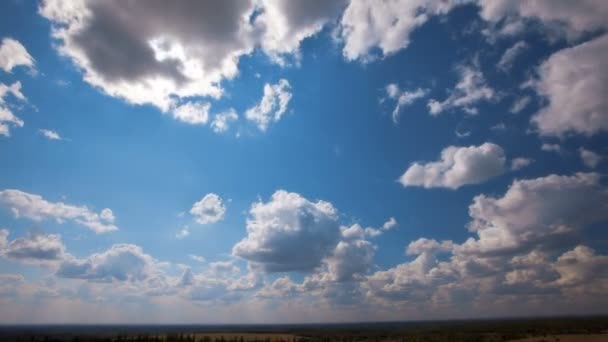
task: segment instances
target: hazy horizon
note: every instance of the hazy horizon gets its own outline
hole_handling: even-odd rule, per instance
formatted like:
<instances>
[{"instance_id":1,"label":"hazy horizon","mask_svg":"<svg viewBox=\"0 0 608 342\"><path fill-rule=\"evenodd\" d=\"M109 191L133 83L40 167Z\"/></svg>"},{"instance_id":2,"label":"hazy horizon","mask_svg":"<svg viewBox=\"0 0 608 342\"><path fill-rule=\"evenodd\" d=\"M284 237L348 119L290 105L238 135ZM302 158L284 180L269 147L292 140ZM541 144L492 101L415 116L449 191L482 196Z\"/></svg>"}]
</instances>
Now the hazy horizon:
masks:
<instances>
[{"instance_id":1,"label":"hazy horizon","mask_svg":"<svg viewBox=\"0 0 608 342\"><path fill-rule=\"evenodd\" d=\"M233 0L183 1L8 0L0 3L0 248L0 324L272 324L427 321L461 319L608 315L608 36L608 2L532 0Z\"/></svg>"}]
</instances>

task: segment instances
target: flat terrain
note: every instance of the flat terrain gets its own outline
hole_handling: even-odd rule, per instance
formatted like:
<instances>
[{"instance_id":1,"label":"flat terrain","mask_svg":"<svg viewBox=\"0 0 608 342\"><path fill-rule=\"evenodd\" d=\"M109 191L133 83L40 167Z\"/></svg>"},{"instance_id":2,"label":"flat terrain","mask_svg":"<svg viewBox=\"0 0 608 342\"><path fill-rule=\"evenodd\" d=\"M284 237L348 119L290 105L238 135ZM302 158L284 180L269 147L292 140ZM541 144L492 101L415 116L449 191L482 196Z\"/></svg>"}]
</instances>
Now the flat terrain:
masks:
<instances>
[{"instance_id":1,"label":"flat terrain","mask_svg":"<svg viewBox=\"0 0 608 342\"><path fill-rule=\"evenodd\" d=\"M263 325L97 325L0 326L0 341L60 342L117 342L121 341L154 342L175 342L179 341L196 342L328 342L332 341L349 342L384 342L427 341L431 342L452 341L480 341L495 342L502 341L589 342L608 341L608 316L593 316L595 317L474 320L367 323L333 324Z\"/></svg>"},{"instance_id":2,"label":"flat terrain","mask_svg":"<svg viewBox=\"0 0 608 342\"><path fill-rule=\"evenodd\" d=\"M561 335L553 335L545 337L532 337L521 339L514 340L513 342L536 342L540 341L553 342L604 342L608 341L608 334L563 334Z\"/></svg>"}]
</instances>

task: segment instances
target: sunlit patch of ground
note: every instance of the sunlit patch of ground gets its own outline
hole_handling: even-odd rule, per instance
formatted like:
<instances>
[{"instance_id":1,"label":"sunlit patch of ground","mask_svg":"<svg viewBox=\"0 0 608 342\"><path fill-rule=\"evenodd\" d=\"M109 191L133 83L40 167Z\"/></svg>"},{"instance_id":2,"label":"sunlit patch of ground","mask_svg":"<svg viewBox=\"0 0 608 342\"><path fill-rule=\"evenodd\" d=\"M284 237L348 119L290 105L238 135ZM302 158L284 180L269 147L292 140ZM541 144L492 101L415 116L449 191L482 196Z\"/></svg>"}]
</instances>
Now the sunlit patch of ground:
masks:
<instances>
[{"instance_id":1,"label":"sunlit patch of ground","mask_svg":"<svg viewBox=\"0 0 608 342\"><path fill-rule=\"evenodd\" d=\"M553 342L604 342L608 341L608 334L571 334L565 335L549 335L545 337L533 337L522 339L513 340L513 342L540 342L538 341Z\"/></svg>"}]
</instances>

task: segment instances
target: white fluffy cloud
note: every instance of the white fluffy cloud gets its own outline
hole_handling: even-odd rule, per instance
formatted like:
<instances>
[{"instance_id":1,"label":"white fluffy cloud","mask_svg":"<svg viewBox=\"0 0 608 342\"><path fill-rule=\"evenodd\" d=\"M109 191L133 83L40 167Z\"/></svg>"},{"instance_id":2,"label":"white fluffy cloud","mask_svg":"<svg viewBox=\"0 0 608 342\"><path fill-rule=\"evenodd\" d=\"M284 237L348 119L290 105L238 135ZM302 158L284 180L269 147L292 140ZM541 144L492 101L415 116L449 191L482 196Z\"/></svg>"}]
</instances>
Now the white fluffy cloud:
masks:
<instances>
[{"instance_id":1,"label":"white fluffy cloud","mask_svg":"<svg viewBox=\"0 0 608 342\"><path fill-rule=\"evenodd\" d=\"M63 261L57 272L58 276L68 278L72 278L85 279L97 281L143 281L153 276L157 273L159 265L155 259L149 255L143 252L142 248L138 246L130 244L115 244L109 249L103 252L94 254L84 259L78 259L70 256Z\"/></svg>"},{"instance_id":2,"label":"white fluffy cloud","mask_svg":"<svg viewBox=\"0 0 608 342\"><path fill-rule=\"evenodd\" d=\"M608 6L604 1L590 0L585 0L574 2L563 0L556 1L548 0L525 0L521 1L499 0L478 0L481 7L481 16L486 20L493 22L499 22L506 18L505 23L513 23L514 20L524 19L529 20L537 20L554 29L563 31L567 36L574 37L586 32L592 32L596 30L608 27L605 19L608 14Z\"/></svg>"},{"instance_id":3,"label":"white fluffy cloud","mask_svg":"<svg viewBox=\"0 0 608 342\"><path fill-rule=\"evenodd\" d=\"M454 1L416 0L398 0L384 1L363 0L359 1L351 1L344 12L340 22L340 37L344 41L343 54L347 60L368 60L374 57L373 50L379 48L383 56L391 55L408 46L410 42L409 35L417 28L425 23L430 16L447 13L453 6Z\"/></svg>"},{"instance_id":4,"label":"white fluffy cloud","mask_svg":"<svg viewBox=\"0 0 608 342\"><path fill-rule=\"evenodd\" d=\"M608 281L608 275L604 270L608 258L581 244L580 233L597 223L608 221L608 190L600 181L600 175L591 173L579 173L571 176L552 175L540 178L514 181L503 196L493 197L482 195L475 197L469 208L471 219L468 229L477 235L460 244L449 241L440 242L431 239L421 238L409 244L407 251L414 259L385 271L379 271L369 276L362 284L370 300L390 306L396 303L421 304L426 308L438 309L447 306L456 308L460 305L472 305L476 309L493 307L499 303L502 311L508 300L515 298L521 306L521 300L528 295L542 294L546 296L543 305L568 302L573 297L576 304L597 296L585 296L592 292L600 294L606 291L600 287Z\"/></svg>"},{"instance_id":5,"label":"white fluffy cloud","mask_svg":"<svg viewBox=\"0 0 608 342\"><path fill-rule=\"evenodd\" d=\"M18 41L11 38L3 38L0 44L0 68L6 72L11 72L13 68L20 66L24 66L30 68L34 68L35 62L34 58L30 55L24 46Z\"/></svg>"},{"instance_id":6,"label":"white fluffy cloud","mask_svg":"<svg viewBox=\"0 0 608 342\"><path fill-rule=\"evenodd\" d=\"M5 98L9 95L20 101L26 101L25 97L21 91L21 83L18 81L8 86L0 82L0 135L6 136L10 136L10 126L19 127L23 127L24 121L17 117L12 111L7 104L7 100Z\"/></svg>"},{"instance_id":7,"label":"white fluffy cloud","mask_svg":"<svg viewBox=\"0 0 608 342\"><path fill-rule=\"evenodd\" d=\"M178 3L159 1L105 1L101 3L87 0L44 0L38 12L53 23L52 35L59 40L58 51L73 61L83 71L85 81L111 95L135 104L151 104L166 112L174 112L183 100L201 96L217 98L223 95L222 82L238 75L240 58L259 48L275 62L284 63L285 57L298 55L301 41L318 33L324 25L338 15L343 6L341 1L223 1L182 1ZM178 112L174 117L198 124L203 121L203 115L185 116Z\"/></svg>"},{"instance_id":8,"label":"white fluffy cloud","mask_svg":"<svg viewBox=\"0 0 608 342\"><path fill-rule=\"evenodd\" d=\"M514 181L503 197L495 198L482 195L475 197L468 211L473 219L469 226L469 230L479 235L479 240L469 240L461 246L469 252L488 253L503 250L515 250L526 244L533 246L544 243L550 244L552 236L564 234L581 229L588 224L608 219L608 192L600 184L600 175L591 173L578 173L572 176L564 176L552 175L535 179Z\"/></svg>"},{"instance_id":9,"label":"white fluffy cloud","mask_svg":"<svg viewBox=\"0 0 608 342\"><path fill-rule=\"evenodd\" d=\"M591 135L599 132L608 130L608 101L604 94L608 93L608 73L603 71L608 69L608 35L604 35L583 44L561 50L553 54L539 68L539 79L535 86L536 91L548 100L548 105L540 110L531 120L537 126L540 134L562 136L569 132Z\"/></svg>"},{"instance_id":10,"label":"white fluffy cloud","mask_svg":"<svg viewBox=\"0 0 608 342\"><path fill-rule=\"evenodd\" d=\"M238 114L234 109L230 109L225 111L215 114L213 121L211 122L211 126L214 132L220 134L226 132L229 128L230 124L238 119Z\"/></svg>"},{"instance_id":11,"label":"white fluffy cloud","mask_svg":"<svg viewBox=\"0 0 608 342\"><path fill-rule=\"evenodd\" d=\"M426 188L442 187L456 189L464 185L481 183L504 172L506 159L503 150L500 146L490 143L485 143L479 146L460 147L450 146L442 150L441 157L439 161L425 163L414 162L399 179L400 183L404 186L422 186Z\"/></svg>"},{"instance_id":12,"label":"white fluffy cloud","mask_svg":"<svg viewBox=\"0 0 608 342\"><path fill-rule=\"evenodd\" d=\"M62 260L65 256L65 248L59 235L51 234L47 235L41 234L31 234L25 237L18 238L7 243L5 248L0 245L0 254L6 258L24 263L42 265L46 265L56 263Z\"/></svg>"},{"instance_id":13,"label":"white fluffy cloud","mask_svg":"<svg viewBox=\"0 0 608 342\"><path fill-rule=\"evenodd\" d=\"M494 89L488 86L484 76L478 66L460 66L458 70L460 74L460 80L455 86L448 98L442 101L432 99L427 103L431 115L437 116L446 110L459 107L469 114L477 114L477 110L474 105L481 101L490 101L494 99L496 95Z\"/></svg>"},{"instance_id":14,"label":"white fluffy cloud","mask_svg":"<svg viewBox=\"0 0 608 342\"><path fill-rule=\"evenodd\" d=\"M284 56L289 55L297 55L300 42L305 39L314 35L321 30L323 26L337 18L348 0L312 0L263 0L260 5L264 12L254 21L264 31L261 42L261 47L272 59L281 64L285 63Z\"/></svg>"},{"instance_id":15,"label":"white fluffy cloud","mask_svg":"<svg viewBox=\"0 0 608 342\"><path fill-rule=\"evenodd\" d=\"M114 224L114 217L110 209L106 208L99 214L92 211L85 206L77 206L68 204L61 202L50 202L46 200L39 195L25 192L13 189L9 189L0 191L0 205L10 209L16 218L23 217L38 221L49 219L53 219L60 223L69 220L86 227L97 233L102 233L114 231L118 229Z\"/></svg>"},{"instance_id":16,"label":"white fluffy cloud","mask_svg":"<svg viewBox=\"0 0 608 342\"><path fill-rule=\"evenodd\" d=\"M210 224L218 222L223 219L226 211L226 208L222 200L218 195L213 193L210 193L205 195L202 199L194 203L190 210L190 214L193 215L196 221L201 224Z\"/></svg>"},{"instance_id":17,"label":"white fluffy cloud","mask_svg":"<svg viewBox=\"0 0 608 342\"><path fill-rule=\"evenodd\" d=\"M195 125L202 125L207 123L209 116L210 103L199 103L187 102L175 108L172 112L173 117L177 120L190 124Z\"/></svg>"},{"instance_id":18,"label":"white fluffy cloud","mask_svg":"<svg viewBox=\"0 0 608 342\"><path fill-rule=\"evenodd\" d=\"M599 154L581 147L580 149L579 147L579 155L581 159L585 165L586 166L590 168L595 168L599 165L603 158L603 156Z\"/></svg>"},{"instance_id":19,"label":"white fluffy cloud","mask_svg":"<svg viewBox=\"0 0 608 342\"><path fill-rule=\"evenodd\" d=\"M516 171L524 168L528 166L534 162L534 160L530 158L518 157L511 160L511 170Z\"/></svg>"},{"instance_id":20,"label":"white fluffy cloud","mask_svg":"<svg viewBox=\"0 0 608 342\"><path fill-rule=\"evenodd\" d=\"M541 150L547 152L551 152L560 153L561 151L561 147L559 144L543 143L541 146Z\"/></svg>"},{"instance_id":21,"label":"white fluffy cloud","mask_svg":"<svg viewBox=\"0 0 608 342\"><path fill-rule=\"evenodd\" d=\"M396 102L396 106L392 112L392 118L394 123L398 123L399 118L401 110L403 107L411 104L418 99L425 97L428 93L428 89L417 88L415 91L400 90L397 84L392 83L386 86L386 96Z\"/></svg>"},{"instance_id":22,"label":"white fluffy cloud","mask_svg":"<svg viewBox=\"0 0 608 342\"><path fill-rule=\"evenodd\" d=\"M272 196L268 203L258 202L253 204L250 210L250 217L247 221L247 236L233 247L233 254L246 260L267 272L296 271L310 271L319 266L324 258L330 255L340 239L340 232L338 220L338 213L331 203L323 201L310 201L299 194L278 190Z\"/></svg>"},{"instance_id":23,"label":"white fluffy cloud","mask_svg":"<svg viewBox=\"0 0 608 342\"><path fill-rule=\"evenodd\" d=\"M63 140L63 139L56 131L45 129L40 129L39 132L42 136L50 140Z\"/></svg>"},{"instance_id":24,"label":"white fluffy cloud","mask_svg":"<svg viewBox=\"0 0 608 342\"><path fill-rule=\"evenodd\" d=\"M263 97L258 104L248 109L245 113L245 118L253 122L261 131L265 131L271 122L278 122L285 113L292 96L290 83L285 79L281 79L275 84L265 84Z\"/></svg>"}]
</instances>

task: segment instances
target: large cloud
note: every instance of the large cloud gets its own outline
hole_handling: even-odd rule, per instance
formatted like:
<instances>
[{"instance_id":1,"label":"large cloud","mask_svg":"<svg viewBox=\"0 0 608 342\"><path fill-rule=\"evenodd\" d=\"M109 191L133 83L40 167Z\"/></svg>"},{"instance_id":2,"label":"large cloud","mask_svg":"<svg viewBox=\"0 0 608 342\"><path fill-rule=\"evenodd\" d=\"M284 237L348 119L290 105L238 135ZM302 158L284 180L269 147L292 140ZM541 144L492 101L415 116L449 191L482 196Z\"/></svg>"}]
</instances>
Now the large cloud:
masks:
<instances>
[{"instance_id":1,"label":"large cloud","mask_svg":"<svg viewBox=\"0 0 608 342\"><path fill-rule=\"evenodd\" d=\"M263 14L257 18L256 24L263 28L264 33L261 42L261 46L266 53L279 63L284 63L284 59L285 55L297 54L300 42L306 38L312 36L321 30L325 24L331 21L338 16L348 0L263 0L261 6L264 10Z\"/></svg>"},{"instance_id":2,"label":"large cloud","mask_svg":"<svg viewBox=\"0 0 608 342\"><path fill-rule=\"evenodd\" d=\"M608 14L608 5L605 1L591 0L585 0L573 2L566 0L524 0L520 1L502 0L479 0L479 4L481 8L481 16L486 20L493 22L499 22L503 21L509 24L513 24L513 20L537 20L549 27L563 32L570 37L580 36L582 33L591 32L608 27L608 25L605 19Z\"/></svg>"},{"instance_id":3,"label":"large cloud","mask_svg":"<svg viewBox=\"0 0 608 342\"><path fill-rule=\"evenodd\" d=\"M233 254L249 261L255 266L267 272L290 271L310 271L319 266L324 258L330 255L340 239L340 231L338 221L338 213L331 203L323 201L310 201L299 194L278 190L272 196L268 203L258 202L252 205L250 212L250 217L247 221L247 236L233 247Z\"/></svg>"},{"instance_id":4,"label":"large cloud","mask_svg":"<svg viewBox=\"0 0 608 342\"><path fill-rule=\"evenodd\" d=\"M554 175L533 179L515 181L504 195L496 198L483 195L477 196L469 208L471 219L469 230L478 236L459 244L449 241L440 242L423 238L409 244L407 254L415 256L413 260L384 271L378 271L362 283L369 300L388 306L403 303L437 309L447 306L454 308L470 305L477 310L490 310L498 307L502 309L511 300L520 300L543 294L543 298L535 297L543 305L547 306L593 303L593 299L607 291L608 274L601 272L607 263L606 257L581 244L581 233L598 223L608 222L608 189L601 184L599 175L591 173L581 173L570 176L560 176Z\"/></svg>"},{"instance_id":5,"label":"large cloud","mask_svg":"<svg viewBox=\"0 0 608 342\"><path fill-rule=\"evenodd\" d=\"M468 210L472 219L468 229L480 235L478 240L469 240L462 245L463 251L479 253L491 253L518 249L522 247L550 245L552 237L579 231L590 223L608 220L608 191L600 185L600 175L592 173L579 173L572 176L562 176L552 175L536 179L515 181L502 198L495 198L482 195L476 197Z\"/></svg>"},{"instance_id":6,"label":"large cloud","mask_svg":"<svg viewBox=\"0 0 608 342\"><path fill-rule=\"evenodd\" d=\"M409 45L411 32L426 22L430 16L447 13L453 6L454 1L428 0L396 0L386 1L362 0L360 1L351 1L344 12L340 22L341 26L340 36L344 41L343 54L347 60L368 60L374 57L373 50L378 47L384 57L393 54Z\"/></svg>"},{"instance_id":7,"label":"large cloud","mask_svg":"<svg viewBox=\"0 0 608 342\"><path fill-rule=\"evenodd\" d=\"M77 206L60 202L50 202L44 199L42 196L13 189L8 189L0 191L0 205L9 208L16 217L25 217L37 221L49 219L54 219L60 223L69 220L73 221L88 228L97 233L102 233L114 231L118 229L114 224L115 219L111 209L105 208L99 213L94 212L84 206Z\"/></svg>"},{"instance_id":8,"label":"large cloud","mask_svg":"<svg viewBox=\"0 0 608 342\"><path fill-rule=\"evenodd\" d=\"M109 249L101 253L96 253L84 259L78 259L73 257L69 257L64 260L57 271L57 275L61 277L85 279L96 281L143 281L157 274L159 265L157 261L152 257L144 252L142 248L138 246L130 244L115 244Z\"/></svg>"},{"instance_id":9,"label":"large cloud","mask_svg":"<svg viewBox=\"0 0 608 342\"><path fill-rule=\"evenodd\" d=\"M165 112L174 111L184 99L201 96L220 97L223 92L221 82L237 76L239 59L259 48L276 61L281 62L286 55L297 55L300 41L317 33L341 8L341 1L241 1L235 0L195 1L185 0L177 2L153 1L106 1L100 2L85 0L70 1L60 0L44 0L40 7L40 13L53 23L53 36L60 41L59 51L73 60L77 66L83 70L85 80L110 95L122 98L131 103L140 104L153 104ZM194 121L189 119L184 121L198 124L203 122L204 116L197 116ZM179 114L174 116L180 120L184 116Z\"/></svg>"},{"instance_id":10,"label":"large cloud","mask_svg":"<svg viewBox=\"0 0 608 342\"><path fill-rule=\"evenodd\" d=\"M539 70L540 78L536 84L535 89L542 96L547 97L548 105L537 113L532 120L537 126L541 135L561 135L571 132L589 135L608 130L608 101L605 95L608 91L608 64L608 35L604 35L588 42L559 51L542 64Z\"/></svg>"},{"instance_id":11,"label":"large cloud","mask_svg":"<svg viewBox=\"0 0 608 342\"><path fill-rule=\"evenodd\" d=\"M443 187L456 189L464 185L481 183L504 172L506 159L503 150L500 146L490 143L485 143L479 146L462 147L450 146L444 149L441 153L441 160L427 163L415 163L410 166L400 178L399 181L405 186L422 186L426 188Z\"/></svg>"}]
</instances>

